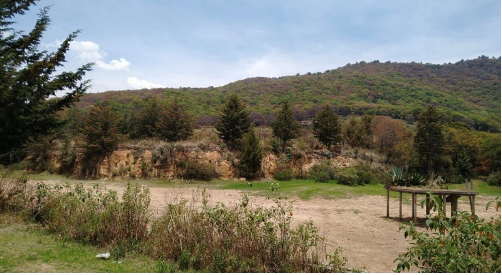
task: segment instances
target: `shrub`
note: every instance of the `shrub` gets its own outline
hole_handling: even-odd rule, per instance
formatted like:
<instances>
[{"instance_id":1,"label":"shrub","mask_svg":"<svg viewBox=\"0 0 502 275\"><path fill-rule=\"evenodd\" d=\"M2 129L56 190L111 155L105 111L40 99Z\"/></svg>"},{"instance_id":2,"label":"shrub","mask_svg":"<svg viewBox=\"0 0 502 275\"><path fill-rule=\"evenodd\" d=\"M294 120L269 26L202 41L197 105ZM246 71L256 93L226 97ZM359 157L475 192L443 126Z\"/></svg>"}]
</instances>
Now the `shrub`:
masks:
<instances>
[{"instance_id":1,"label":"shrub","mask_svg":"<svg viewBox=\"0 0 502 275\"><path fill-rule=\"evenodd\" d=\"M148 210L150 196L147 188L141 188L137 185L128 183L120 203L115 191L103 192L97 183L92 190L86 190L80 183L74 187L58 185L52 187L39 183L36 187L36 193L34 197L34 204L32 212L34 220L42 223L51 231L59 233L63 237L97 245L122 245L117 251L123 250L125 244L121 242L133 240L139 241L144 239L147 234L147 225L150 216Z\"/></svg>"},{"instance_id":2,"label":"shrub","mask_svg":"<svg viewBox=\"0 0 502 275\"><path fill-rule=\"evenodd\" d=\"M206 270L210 270L214 272L280 272L286 270L292 272L320 272L330 268L340 270L345 270L346 260L339 254L327 254L325 250L325 240L319 234L319 229L311 222L304 222L295 227L291 225L292 206L279 201L272 208L251 207L248 198L244 195L240 204L229 208L220 203L214 206L208 206L203 196L202 212L194 203L182 203L169 205L163 215L152 223L150 237L146 245L149 254L162 259L178 261L180 268L186 268L188 264ZM320 263L325 259L330 259L335 266L328 267Z\"/></svg>"},{"instance_id":3,"label":"shrub","mask_svg":"<svg viewBox=\"0 0 502 275\"><path fill-rule=\"evenodd\" d=\"M487 178L487 183L491 186L501 186L501 172L499 171L497 172L492 172Z\"/></svg>"},{"instance_id":4,"label":"shrub","mask_svg":"<svg viewBox=\"0 0 502 275\"><path fill-rule=\"evenodd\" d=\"M433 196L431 200L432 208L438 211L437 217L433 220L429 214L426 221L426 229L435 233L431 234L417 230L412 222L399 227L405 230L405 238L411 237L412 241L412 246L395 260L399 262L395 271L399 272L409 270L412 265L427 273L472 273L501 273L500 261L501 253L501 244L500 240L501 224L500 215L496 220L492 217L489 222L465 212L456 213L447 221L443 212L442 201L438 196ZM497 207L500 209L500 199Z\"/></svg>"},{"instance_id":5,"label":"shrub","mask_svg":"<svg viewBox=\"0 0 502 275\"><path fill-rule=\"evenodd\" d=\"M352 168L346 168L342 170L337 172L336 177L338 183L344 185L354 186L358 185L358 178L356 170Z\"/></svg>"},{"instance_id":6,"label":"shrub","mask_svg":"<svg viewBox=\"0 0 502 275\"><path fill-rule=\"evenodd\" d=\"M26 207L29 202L29 187L27 183L28 181L25 176L14 177L12 173L4 170L5 171L0 171L0 211L6 210L13 211L17 210L21 210Z\"/></svg>"},{"instance_id":7,"label":"shrub","mask_svg":"<svg viewBox=\"0 0 502 275\"><path fill-rule=\"evenodd\" d=\"M182 176L185 179L200 180L205 181L209 181L213 179L218 177L218 175L213 165L205 163L191 162L190 161L185 163L183 171Z\"/></svg>"},{"instance_id":8,"label":"shrub","mask_svg":"<svg viewBox=\"0 0 502 275\"><path fill-rule=\"evenodd\" d=\"M279 171L274 175L274 179L281 181L289 181L293 179L293 174L291 169L285 169L280 171Z\"/></svg>"},{"instance_id":9,"label":"shrub","mask_svg":"<svg viewBox=\"0 0 502 275\"><path fill-rule=\"evenodd\" d=\"M368 166L357 166L355 167L349 167L341 170L337 173L335 177L339 184L354 186L359 185L371 184L377 180L375 176L371 170Z\"/></svg>"},{"instance_id":10,"label":"shrub","mask_svg":"<svg viewBox=\"0 0 502 275\"><path fill-rule=\"evenodd\" d=\"M309 174L310 178L314 179L317 182L328 182L331 180L335 179L335 170L332 166L331 168L330 162L325 162L320 164L316 164L310 169Z\"/></svg>"}]
</instances>

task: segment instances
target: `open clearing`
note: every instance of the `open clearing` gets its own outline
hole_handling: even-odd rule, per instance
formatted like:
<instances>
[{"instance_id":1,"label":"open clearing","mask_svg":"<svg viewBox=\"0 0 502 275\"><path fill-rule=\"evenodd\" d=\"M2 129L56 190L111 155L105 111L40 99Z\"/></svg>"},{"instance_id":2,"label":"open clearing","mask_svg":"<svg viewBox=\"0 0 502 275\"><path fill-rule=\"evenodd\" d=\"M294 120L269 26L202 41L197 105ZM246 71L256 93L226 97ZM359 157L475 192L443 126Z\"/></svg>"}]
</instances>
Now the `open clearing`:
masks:
<instances>
[{"instance_id":1,"label":"open clearing","mask_svg":"<svg viewBox=\"0 0 502 275\"><path fill-rule=\"evenodd\" d=\"M386 196L372 195L354 195L347 198L339 198L335 197L328 199L316 197L306 200L302 200L296 197L289 197L288 201L293 201L293 222L313 220L327 240L328 251L332 251L340 245L348 259L350 267L372 272L390 272L397 266L393 261L399 254L405 252L410 243L404 237L403 232L399 232L399 224L410 221L411 213L410 197L404 194L403 221L398 220L399 199L391 198L390 205L390 218L386 218ZM178 184L167 186L160 186L156 184L148 184L151 195L151 206L152 212L157 213L163 210L168 203L183 200L191 201L193 197L200 193L202 189L186 184ZM259 192L249 191L206 189L210 204L221 202L228 206L237 204L245 193L249 194L251 205L267 207L275 204L274 200L257 194ZM501 215L493 207L485 211L486 203L494 197L488 196L476 196L476 214L481 217L487 219ZM115 190L120 196L125 188L124 182L113 182L105 180L99 181L84 181L84 186L90 188L94 183L99 182L108 190ZM467 198L462 197L459 201L459 210L464 211L470 210ZM418 221L423 228L425 209L418 208L417 212L419 219ZM46 183L51 184L69 182L57 180L42 180ZM419 196L419 201L425 199ZM449 217L449 204L447 211ZM41 180L31 182L40 182ZM211 185L202 185L206 187Z\"/></svg>"}]
</instances>

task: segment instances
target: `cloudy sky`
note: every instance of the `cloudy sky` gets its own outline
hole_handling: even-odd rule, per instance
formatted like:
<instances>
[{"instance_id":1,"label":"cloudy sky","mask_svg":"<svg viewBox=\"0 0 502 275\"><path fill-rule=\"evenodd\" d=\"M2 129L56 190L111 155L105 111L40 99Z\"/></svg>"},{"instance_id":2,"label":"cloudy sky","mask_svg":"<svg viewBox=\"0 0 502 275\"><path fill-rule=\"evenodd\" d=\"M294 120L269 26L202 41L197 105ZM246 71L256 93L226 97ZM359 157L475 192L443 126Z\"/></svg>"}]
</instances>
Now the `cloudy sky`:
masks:
<instances>
[{"instance_id":1,"label":"cloudy sky","mask_svg":"<svg viewBox=\"0 0 502 275\"><path fill-rule=\"evenodd\" d=\"M261 76L272 77L325 71L360 61L427 62L439 64L474 58L482 55L499 57L501 53L501 2L497 0L417 0L411 1L389 0L281 0L191 0L41 0L29 13L15 18L15 28L28 30L33 26L40 8L52 5L50 11L51 25L45 34L41 49L51 51L74 30L81 29L81 33L72 45L65 69L73 69L86 62L96 62L94 69L88 76L93 80L90 92L161 87L196 87L219 86L249 77Z\"/></svg>"}]
</instances>

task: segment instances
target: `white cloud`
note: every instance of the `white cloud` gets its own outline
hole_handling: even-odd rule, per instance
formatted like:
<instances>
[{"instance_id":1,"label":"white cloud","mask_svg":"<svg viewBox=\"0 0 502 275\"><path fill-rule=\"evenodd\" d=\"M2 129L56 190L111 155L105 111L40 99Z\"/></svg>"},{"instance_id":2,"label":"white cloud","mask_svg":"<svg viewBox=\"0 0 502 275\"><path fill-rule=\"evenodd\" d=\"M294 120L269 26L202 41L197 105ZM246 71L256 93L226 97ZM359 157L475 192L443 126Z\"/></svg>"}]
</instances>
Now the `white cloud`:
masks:
<instances>
[{"instance_id":1,"label":"white cloud","mask_svg":"<svg viewBox=\"0 0 502 275\"><path fill-rule=\"evenodd\" d=\"M106 63L101 60L97 60L96 63L97 66L106 70L125 70L129 67L130 63L126 59L122 58L118 59L120 60L113 60L108 63Z\"/></svg>"},{"instance_id":2,"label":"white cloud","mask_svg":"<svg viewBox=\"0 0 502 275\"><path fill-rule=\"evenodd\" d=\"M111 60L108 64L103 60L107 55L107 53L99 50L99 44L91 41L71 41L71 48L76 54L80 61L85 62L95 62L97 67L101 68L105 70L117 71L122 70L126 70L129 68L130 62L123 58L119 58L119 60Z\"/></svg>"},{"instance_id":3,"label":"white cloud","mask_svg":"<svg viewBox=\"0 0 502 275\"><path fill-rule=\"evenodd\" d=\"M141 80L134 76L135 77L127 77L127 83L134 89L140 89L147 88L145 89L158 88L165 87L165 85L157 84L145 80Z\"/></svg>"}]
</instances>

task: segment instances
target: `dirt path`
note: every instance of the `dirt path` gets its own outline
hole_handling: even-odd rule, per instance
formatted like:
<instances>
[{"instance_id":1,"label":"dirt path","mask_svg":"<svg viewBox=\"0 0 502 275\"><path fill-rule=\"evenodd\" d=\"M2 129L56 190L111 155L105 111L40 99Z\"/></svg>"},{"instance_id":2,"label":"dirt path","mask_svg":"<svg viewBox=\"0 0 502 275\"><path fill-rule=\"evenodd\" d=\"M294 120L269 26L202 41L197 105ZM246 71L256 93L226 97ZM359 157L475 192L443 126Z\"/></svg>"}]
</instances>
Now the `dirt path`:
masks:
<instances>
[{"instance_id":1,"label":"dirt path","mask_svg":"<svg viewBox=\"0 0 502 275\"><path fill-rule=\"evenodd\" d=\"M399 203L399 199L391 199L390 206L390 218L386 218L386 198L382 196L356 196L351 198L329 200L317 198L306 201L296 199L293 203L293 218L295 222L313 220L327 240L328 251L333 251L336 247L341 246L349 261L349 266L371 272L391 272L397 265L393 262L399 254L405 252L409 244L402 233L398 229L402 221L397 220ZM184 199L189 200L202 190L192 187L150 187L151 197L151 207L153 211L161 211L169 201ZM221 202L228 206L239 202L244 192L232 190L223 190L210 189L206 192L210 195L209 203ZM476 213L483 218L500 215L493 208L485 212L485 206L490 197L476 196ZM275 204L273 200L250 194L250 203L267 207ZM124 190L124 184L104 182L107 189L116 190L120 196ZM409 221L411 214L411 205L406 199L403 208L403 217L409 217L403 221ZM470 210L468 201L459 199L459 210ZM417 208L418 218L422 218L426 215L423 209ZM45 181L50 184L56 181ZM86 187L92 187L91 183Z\"/></svg>"}]
</instances>

